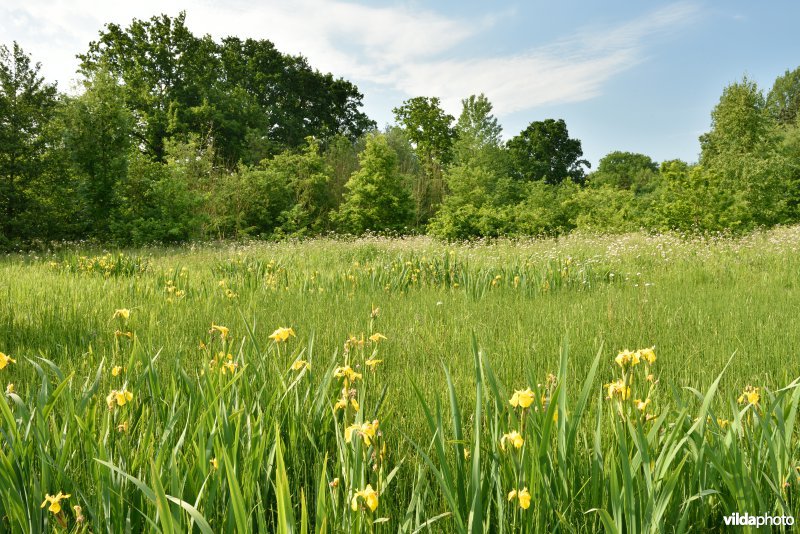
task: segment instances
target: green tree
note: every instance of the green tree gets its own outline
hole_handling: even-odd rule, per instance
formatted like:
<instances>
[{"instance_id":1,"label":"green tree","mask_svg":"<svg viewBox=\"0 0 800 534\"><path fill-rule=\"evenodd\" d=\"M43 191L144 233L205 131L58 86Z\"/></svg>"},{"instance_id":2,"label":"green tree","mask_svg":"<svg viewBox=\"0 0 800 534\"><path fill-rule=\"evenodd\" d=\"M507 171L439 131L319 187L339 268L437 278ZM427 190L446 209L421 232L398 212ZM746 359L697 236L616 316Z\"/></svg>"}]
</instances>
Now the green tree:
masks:
<instances>
[{"instance_id":1,"label":"green tree","mask_svg":"<svg viewBox=\"0 0 800 534\"><path fill-rule=\"evenodd\" d=\"M0 45L0 214L0 230L0 246L32 237L26 222L36 210L36 200L32 194L32 189L45 170L45 157L48 147L47 131L57 108L57 93L55 84L48 84L39 73L41 68L39 63L32 64L31 59L15 42L11 49Z\"/></svg>"},{"instance_id":2,"label":"green tree","mask_svg":"<svg viewBox=\"0 0 800 534\"><path fill-rule=\"evenodd\" d=\"M403 178L397 170L397 155L389 145L385 135L373 134L368 137L366 147L359 157L360 169L354 173L346 185L347 192L343 203L333 218L339 229L352 234L361 234L367 231L405 231L413 220L413 202L407 191L403 186Z\"/></svg>"},{"instance_id":3,"label":"green tree","mask_svg":"<svg viewBox=\"0 0 800 534\"><path fill-rule=\"evenodd\" d=\"M616 151L610 153L601 159L596 170L588 178L588 183L594 186L607 185L619 189L631 190L638 194L649 192L655 187L658 174L658 164L647 155L628 152Z\"/></svg>"},{"instance_id":4,"label":"green tree","mask_svg":"<svg viewBox=\"0 0 800 534\"><path fill-rule=\"evenodd\" d=\"M423 171L413 186L413 195L416 205L417 225L423 225L434 215L445 194L445 183L443 179L443 173L446 166L452 159L452 149L456 134L453 125L454 117L444 112L441 106L440 99L436 97L416 97L404 101L402 105L393 109L397 123L402 126L413 145Z\"/></svg>"},{"instance_id":5,"label":"green tree","mask_svg":"<svg viewBox=\"0 0 800 534\"><path fill-rule=\"evenodd\" d=\"M584 167L590 167L589 161L580 158L583 154L580 140L570 138L564 120L547 119L543 121L535 121L519 134L508 141L507 146L511 163L512 175L516 180L527 181L543 180L549 184L557 184L568 178L576 183L583 183L585 176Z\"/></svg>"},{"instance_id":6,"label":"green tree","mask_svg":"<svg viewBox=\"0 0 800 534\"><path fill-rule=\"evenodd\" d=\"M94 237L108 238L109 217L114 207L116 187L124 180L127 173L129 149L132 143L133 117L125 106L122 89L108 71L97 70L92 79L85 82L85 92L80 96L69 101L64 111L64 135L66 147L77 174L80 178L80 191L85 209L86 226Z\"/></svg>"},{"instance_id":7,"label":"green tree","mask_svg":"<svg viewBox=\"0 0 800 534\"><path fill-rule=\"evenodd\" d=\"M783 125L793 125L797 123L798 112L800 109L800 67L791 71L787 70L784 75L780 76L776 79L772 88L767 95L766 104L768 112L777 123Z\"/></svg>"}]
</instances>

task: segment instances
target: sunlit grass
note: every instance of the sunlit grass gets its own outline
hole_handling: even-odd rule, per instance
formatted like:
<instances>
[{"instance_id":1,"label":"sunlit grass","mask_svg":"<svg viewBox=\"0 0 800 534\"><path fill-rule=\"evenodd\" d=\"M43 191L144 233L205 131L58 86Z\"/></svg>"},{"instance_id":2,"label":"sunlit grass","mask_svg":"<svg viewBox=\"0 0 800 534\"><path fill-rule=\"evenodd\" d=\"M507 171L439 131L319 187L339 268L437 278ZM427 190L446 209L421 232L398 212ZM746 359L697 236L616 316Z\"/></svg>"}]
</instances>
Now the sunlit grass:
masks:
<instances>
[{"instance_id":1,"label":"sunlit grass","mask_svg":"<svg viewBox=\"0 0 800 534\"><path fill-rule=\"evenodd\" d=\"M422 238L391 240L378 238L135 250L122 254L70 249L0 259L0 351L17 361L0 369L0 386L12 385L0 435L0 529L118 531L126 521L133 530L278 529L326 524L329 531L412 531L427 524L434 531L467 529L470 511L491 522L500 512L514 529L650 529L662 520L678 529L684 516L712 530L722 513L796 510L792 475L799 459L793 428L798 389L772 394L800 375L793 356L800 348L800 228L786 228L739 238L683 238L677 235L604 237L574 236L556 240L449 245ZM648 395L655 419L627 425L603 385L621 378L614 358L620 350L656 346L655 387ZM552 400L524 427L508 401L512 392L542 385ZM513 461L500 447L500 437L515 429L539 450ZM644 447L656 456L671 448L676 451L650 484L640 458ZM761 388L761 411L735 403L747 384ZM40 504L60 491L69 495L58 515ZM661 498L665 508L646 514L635 499ZM702 461L726 472L686 478ZM747 477L750 494L735 495L736 476ZM618 487L631 491L624 505L613 500ZM713 422L699 428L694 419L714 412ZM528 489L531 507L522 510L520 492ZM362 377L354 380L336 369L348 366ZM376 439L344 439L368 435L377 420ZM637 394L624 409L635 415ZM637 433L646 424L665 432Z\"/></svg>"}]
</instances>

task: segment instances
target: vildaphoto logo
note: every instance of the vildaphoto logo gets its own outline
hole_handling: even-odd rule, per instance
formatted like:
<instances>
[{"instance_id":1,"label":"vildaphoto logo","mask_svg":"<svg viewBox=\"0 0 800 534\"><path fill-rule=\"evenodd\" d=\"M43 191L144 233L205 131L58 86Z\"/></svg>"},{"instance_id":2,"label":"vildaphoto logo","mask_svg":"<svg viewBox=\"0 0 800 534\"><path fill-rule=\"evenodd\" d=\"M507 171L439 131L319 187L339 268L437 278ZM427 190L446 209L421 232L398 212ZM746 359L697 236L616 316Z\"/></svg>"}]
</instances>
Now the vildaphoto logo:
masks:
<instances>
[{"instance_id":1,"label":"vildaphoto logo","mask_svg":"<svg viewBox=\"0 0 800 534\"><path fill-rule=\"evenodd\" d=\"M793 526L795 521L793 516L771 516L766 514L760 515L751 515L747 513L741 514L737 512L722 518L726 526Z\"/></svg>"}]
</instances>

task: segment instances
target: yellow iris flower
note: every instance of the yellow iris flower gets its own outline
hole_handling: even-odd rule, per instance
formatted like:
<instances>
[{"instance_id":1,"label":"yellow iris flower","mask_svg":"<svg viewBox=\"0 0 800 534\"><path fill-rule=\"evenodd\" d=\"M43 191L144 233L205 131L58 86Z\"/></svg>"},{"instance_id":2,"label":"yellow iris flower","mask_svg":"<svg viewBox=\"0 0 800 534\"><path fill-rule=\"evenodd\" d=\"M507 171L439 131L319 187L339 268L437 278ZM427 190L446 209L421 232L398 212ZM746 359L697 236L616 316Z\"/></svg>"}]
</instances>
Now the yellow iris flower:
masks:
<instances>
[{"instance_id":1,"label":"yellow iris flower","mask_svg":"<svg viewBox=\"0 0 800 534\"><path fill-rule=\"evenodd\" d=\"M652 365L656 360L656 356L654 350L654 346L649 348L641 349L637 351L640 356L640 358L647 362L648 365Z\"/></svg>"},{"instance_id":2,"label":"yellow iris flower","mask_svg":"<svg viewBox=\"0 0 800 534\"><path fill-rule=\"evenodd\" d=\"M354 371L350 366L345 366L343 367L339 366L334 371L334 377L339 378L343 377L352 382L358 379L363 379L362 374Z\"/></svg>"},{"instance_id":3,"label":"yellow iris flower","mask_svg":"<svg viewBox=\"0 0 800 534\"><path fill-rule=\"evenodd\" d=\"M112 376L116 377L119 376L123 369L121 366L117 366L113 367L111 372Z\"/></svg>"},{"instance_id":4,"label":"yellow iris flower","mask_svg":"<svg viewBox=\"0 0 800 534\"><path fill-rule=\"evenodd\" d=\"M747 403L753 405L757 405L760 401L760 392L759 388L748 385L745 388L743 392L738 399L738 404Z\"/></svg>"},{"instance_id":5,"label":"yellow iris flower","mask_svg":"<svg viewBox=\"0 0 800 534\"><path fill-rule=\"evenodd\" d=\"M213 334L215 331L220 333L220 337L224 340L228 338L229 334L229 328L219 325L214 325L213 322L210 331Z\"/></svg>"},{"instance_id":6,"label":"yellow iris flower","mask_svg":"<svg viewBox=\"0 0 800 534\"><path fill-rule=\"evenodd\" d=\"M500 442L501 449L505 451L505 447L506 441L509 441L514 447L518 449L522 447L524 443L523 437L514 429L512 432L504 434L501 439L501 444Z\"/></svg>"},{"instance_id":7,"label":"yellow iris flower","mask_svg":"<svg viewBox=\"0 0 800 534\"><path fill-rule=\"evenodd\" d=\"M13 359L9 356L4 353L0 352L0 370L5 368L9 363L16 363L16 360Z\"/></svg>"},{"instance_id":8,"label":"yellow iris flower","mask_svg":"<svg viewBox=\"0 0 800 534\"><path fill-rule=\"evenodd\" d=\"M296 371L300 371L306 368L310 369L310 364L305 360L300 359L294 362L291 367L291 370Z\"/></svg>"},{"instance_id":9,"label":"yellow iris flower","mask_svg":"<svg viewBox=\"0 0 800 534\"><path fill-rule=\"evenodd\" d=\"M374 343L377 343L382 340L387 340L386 336L383 335L379 333L373 333L368 339Z\"/></svg>"},{"instance_id":10,"label":"yellow iris flower","mask_svg":"<svg viewBox=\"0 0 800 534\"><path fill-rule=\"evenodd\" d=\"M111 411L117 406L123 406L129 402L133 399L133 393L124 388L120 390L112 390L106 398L107 405Z\"/></svg>"},{"instance_id":11,"label":"yellow iris flower","mask_svg":"<svg viewBox=\"0 0 800 534\"><path fill-rule=\"evenodd\" d=\"M517 498L519 503L520 508L527 510L530 506L531 496L526 486L521 490L512 490L508 495L508 500L509 502Z\"/></svg>"},{"instance_id":12,"label":"yellow iris flower","mask_svg":"<svg viewBox=\"0 0 800 534\"><path fill-rule=\"evenodd\" d=\"M358 510L358 502L359 498L362 498L367 507L373 512L378 508L378 494L369 483L364 490L357 491L351 501L351 508L354 512Z\"/></svg>"},{"instance_id":13,"label":"yellow iris flower","mask_svg":"<svg viewBox=\"0 0 800 534\"><path fill-rule=\"evenodd\" d=\"M112 319L119 317L125 320L128 320L130 316L130 310L128 309L116 309L112 317Z\"/></svg>"},{"instance_id":14,"label":"yellow iris flower","mask_svg":"<svg viewBox=\"0 0 800 534\"><path fill-rule=\"evenodd\" d=\"M513 407L517 407L528 408L533 402L535 397L533 392L529 387L524 390L515 390L509 402Z\"/></svg>"},{"instance_id":15,"label":"yellow iris flower","mask_svg":"<svg viewBox=\"0 0 800 534\"><path fill-rule=\"evenodd\" d=\"M383 360L379 359L372 359L372 358L365 361L365 365L370 368L370 369L375 370L375 369L380 362L381 364Z\"/></svg>"},{"instance_id":16,"label":"yellow iris flower","mask_svg":"<svg viewBox=\"0 0 800 534\"><path fill-rule=\"evenodd\" d=\"M367 422L360 425L356 424L348 426L345 430L345 439L346 443L351 443L354 433L358 433L362 438L365 445L369 446L374 439L379 425L378 420L375 420L371 423Z\"/></svg>"},{"instance_id":17,"label":"yellow iris flower","mask_svg":"<svg viewBox=\"0 0 800 534\"><path fill-rule=\"evenodd\" d=\"M57 495L53 496L47 493L45 499L40 507L43 508L47 505L48 501L50 504L48 510L54 514L60 513L61 509L60 501L69 498L72 494L64 494L60 491Z\"/></svg>"},{"instance_id":18,"label":"yellow iris flower","mask_svg":"<svg viewBox=\"0 0 800 534\"><path fill-rule=\"evenodd\" d=\"M607 392L607 398L610 399L614 398L615 396L620 398L620 400L625 400L629 398L631 394L631 388L625 385L625 382L622 380L617 380L617 381L606 384Z\"/></svg>"},{"instance_id":19,"label":"yellow iris flower","mask_svg":"<svg viewBox=\"0 0 800 534\"><path fill-rule=\"evenodd\" d=\"M631 365L636 365L640 363L640 351L634 352L629 350L625 350L616 355L615 361L620 367L624 369Z\"/></svg>"},{"instance_id":20,"label":"yellow iris flower","mask_svg":"<svg viewBox=\"0 0 800 534\"><path fill-rule=\"evenodd\" d=\"M276 342L283 342L287 341L289 337L296 337L293 329L285 327L279 327L268 337Z\"/></svg>"}]
</instances>

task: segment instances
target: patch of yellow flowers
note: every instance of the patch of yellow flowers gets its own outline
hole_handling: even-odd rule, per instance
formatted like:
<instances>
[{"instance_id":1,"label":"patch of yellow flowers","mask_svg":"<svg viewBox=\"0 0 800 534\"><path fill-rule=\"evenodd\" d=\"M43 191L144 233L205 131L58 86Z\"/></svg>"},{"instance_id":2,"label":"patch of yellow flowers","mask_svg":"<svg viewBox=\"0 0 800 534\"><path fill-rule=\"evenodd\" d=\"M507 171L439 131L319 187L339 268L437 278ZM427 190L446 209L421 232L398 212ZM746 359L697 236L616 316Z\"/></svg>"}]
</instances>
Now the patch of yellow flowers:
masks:
<instances>
[{"instance_id":1,"label":"patch of yellow flowers","mask_svg":"<svg viewBox=\"0 0 800 534\"><path fill-rule=\"evenodd\" d=\"M9 356L2 352L0 352L0 370L4 369L6 367L11 363L16 363L16 360L13 359Z\"/></svg>"}]
</instances>

